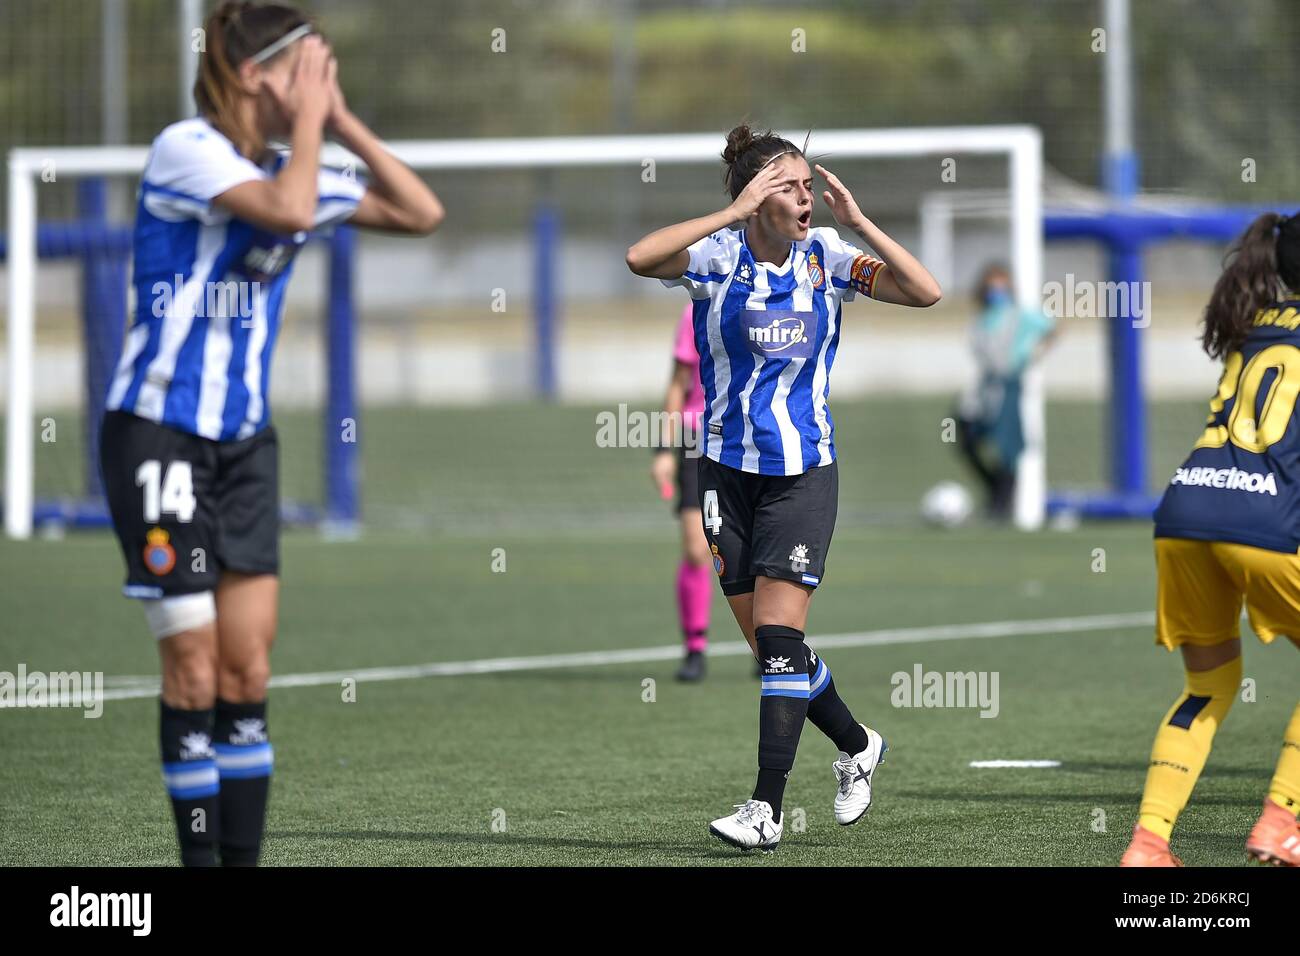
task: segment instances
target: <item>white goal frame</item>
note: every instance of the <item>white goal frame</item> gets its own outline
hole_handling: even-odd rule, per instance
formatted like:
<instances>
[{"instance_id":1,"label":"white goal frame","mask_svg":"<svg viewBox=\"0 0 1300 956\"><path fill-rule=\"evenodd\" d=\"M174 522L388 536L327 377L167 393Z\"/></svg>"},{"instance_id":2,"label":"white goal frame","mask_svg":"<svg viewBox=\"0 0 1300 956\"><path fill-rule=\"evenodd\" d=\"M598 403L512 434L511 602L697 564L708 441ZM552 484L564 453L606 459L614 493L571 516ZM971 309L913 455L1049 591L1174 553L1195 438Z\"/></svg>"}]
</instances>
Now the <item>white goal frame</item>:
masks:
<instances>
[{"instance_id":1,"label":"white goal frame","mask_svg":"<svg viewBox=\"0 0 1300 956\"><path fill-rule=\"evenodd\" d=\"M147 147L24 147L12 149L8 157L8 382L4 488L5 533L11 539L26 539L32 534L34 494L33 380L36 270L37 186L43 170L52 169L61 177L138 174L146 161ZM1041 131L1029 125L826 130L815 133L817 150L841 158L913 158L973 154L1006 156L1008 163L1010 247L1018 301L1027 308L1041 308L1043 256L1042 195L1043 165ZM550 168L589 166L626 166L639 171L647 159L661 165L716 162L721 137L717 133L655 135L398 141L387 144L392 152L417 171ZM1026 445L1018 462L1015 522L1022 529L1041 528L1045 516L1046 494L1042 383L1039 370L1031 367L1025 377L1021 403ZM323 160L334 165L360 164L356 157L334 144L324 149ZM803 134L784 133L794 142Z\"/></svg>"}]
</instances>

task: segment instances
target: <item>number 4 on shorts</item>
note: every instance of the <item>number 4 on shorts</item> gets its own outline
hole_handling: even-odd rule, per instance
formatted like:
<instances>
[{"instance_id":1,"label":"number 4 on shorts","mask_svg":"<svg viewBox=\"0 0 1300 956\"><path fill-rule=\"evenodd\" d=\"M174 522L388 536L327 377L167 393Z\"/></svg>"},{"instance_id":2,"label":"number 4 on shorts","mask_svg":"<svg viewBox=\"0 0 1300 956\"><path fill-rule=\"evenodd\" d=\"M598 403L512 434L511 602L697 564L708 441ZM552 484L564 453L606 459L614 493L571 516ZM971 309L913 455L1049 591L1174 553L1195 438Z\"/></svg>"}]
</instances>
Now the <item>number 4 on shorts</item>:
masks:
<instances>
[{"instance_id":1,"label":"number 4 on shorts","mask_svg":"<svg viewBox=\"0 0 1300 956\"><path fill-rule=\"evenodd\" d=\"M719 534L722 524L722 517L720 513L717 494L716 490L707 490L704 495L703 504L703 525L714 535Z\"/></svg>"}]
</instances>

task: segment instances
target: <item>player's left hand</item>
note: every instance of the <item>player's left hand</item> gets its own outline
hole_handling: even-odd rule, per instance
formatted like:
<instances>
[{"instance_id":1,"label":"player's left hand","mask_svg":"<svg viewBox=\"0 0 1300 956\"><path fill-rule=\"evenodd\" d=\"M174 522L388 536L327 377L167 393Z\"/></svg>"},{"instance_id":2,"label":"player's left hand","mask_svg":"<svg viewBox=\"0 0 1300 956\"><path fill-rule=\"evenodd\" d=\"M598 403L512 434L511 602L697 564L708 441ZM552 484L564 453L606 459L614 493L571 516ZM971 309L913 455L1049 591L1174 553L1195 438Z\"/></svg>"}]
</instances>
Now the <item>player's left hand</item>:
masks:
<instances>
[{"instance_id":1,"label":"player's left hand","mask_svg":"<svg viewBox=\"0 0 1300 956\"><path fill-rule=\"evenodd\" d=\"M333 56L331 50L330 63L331 89L330 94L330 105L327 120L327 126L332 129L336 126L338 122L348 115L348 108L339 82L337 58Z\"/></svg>"},{"instance_id":2,"label":"player's left hand","mask_svg":"<svg viewBox=\"0 0 1300 956\"><path fill-rule=\"evenodd\" d=\"M852 228L865 218L851 193L834 174L818 163L814 168L826 181L829 188L822 193L822 197L830 209L834 218L840 225Z\"/></svg>"}]
</instances>

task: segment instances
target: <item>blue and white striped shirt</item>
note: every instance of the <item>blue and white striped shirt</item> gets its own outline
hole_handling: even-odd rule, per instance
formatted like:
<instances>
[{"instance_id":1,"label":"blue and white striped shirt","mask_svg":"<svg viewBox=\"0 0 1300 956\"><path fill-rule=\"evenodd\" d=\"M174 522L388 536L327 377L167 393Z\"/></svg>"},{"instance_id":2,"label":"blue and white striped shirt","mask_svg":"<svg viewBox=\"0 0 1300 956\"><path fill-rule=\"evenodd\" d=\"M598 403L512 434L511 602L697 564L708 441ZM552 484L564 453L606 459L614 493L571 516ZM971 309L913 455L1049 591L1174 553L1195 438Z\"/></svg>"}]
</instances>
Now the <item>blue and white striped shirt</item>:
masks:
<instances>
[{"instance_id":1,"label":"blue and white striped shirt","mask_svg":"<svg viewBox=\"0 0 1300 956\"><path fill-rule=\"evenodd\" d=\"M263 168L239 154L232 142L201 117L167 126L153 142L141 181L134 235L135 314L105 405L193 434L223 442L246 438L269 423L268 390L271 357L279 329L286 288L295 256L308 234L278 235L237 219L211 199L244 182L272 178L288 157L280 154ZM316 227L326 227L351 217L365 190L364 185L333 170L319 172Z\"/></svg>"},{"instance_id":2,"label":"blue and white striped shirt","mask_svg":"<svg viewBox=\"0 0 1300 956\"><path fill-rule=\"evenodd\" d=\"M883 262L842 241L833 228L812 228L806 238L793 244L784 266L758 262L746 245L744 232L720 231L689 247L689 264L682 278L663 281L666 286L685 286L694 301L694 331L705 395L704 453L711 459L738 470L767 475L796 475L834 462L833 424L827 404L830 373L839 339L842 304L859 292L870 297Z\"/></svg>"}]
</instances>

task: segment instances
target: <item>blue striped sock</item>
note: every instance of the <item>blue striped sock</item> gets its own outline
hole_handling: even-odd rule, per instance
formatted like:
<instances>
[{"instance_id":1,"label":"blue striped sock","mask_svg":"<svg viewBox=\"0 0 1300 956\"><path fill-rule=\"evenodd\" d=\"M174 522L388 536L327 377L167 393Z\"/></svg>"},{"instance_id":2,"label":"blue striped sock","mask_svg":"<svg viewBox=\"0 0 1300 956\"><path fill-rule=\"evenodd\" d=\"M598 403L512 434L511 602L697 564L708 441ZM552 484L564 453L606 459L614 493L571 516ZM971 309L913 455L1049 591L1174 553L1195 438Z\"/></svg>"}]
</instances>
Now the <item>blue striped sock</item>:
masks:
<instances>
[{"instance_id":1,"label":"blue striped sock","mask_svg":"<svg viewBox=\"0 0 1300 956\"><path fill-rule=\"evenodd\" d=\"M266 702L234 703L218 699L216 708L215 737L216 767L220 775L222 830L220 843L222 864L226 866L254 866L259 858L274 758L267 733Z\"/></svg>"},{"instance_id":2,"label":"blue striped sock","mask_svg":"<svg viewBox=\"0 0 1300 956\"><path fill-rule=\"evenodd\" d=\"M808 665L802 633L796 629L773 625L756 627L755 635L762 674L760 702L760 731L758 752L760 773L753 797L768 802L779 819L786 777L793 766L801 730L808 711L810 691Z\"/></svg>"},{"instance_id":3,"label":"blue striped sock","mask_svg":"<svg viewBox=\"0 0 1300 956\"><path fill-rule=\"evenodd\" d=\"M185 710L171 707L160 699L160 743L163 780L172 803L182 863L187 866L216 866L216 851L220 832L219 777L215 754L211 746L214 713L212 709Z\"/></svg>"},{"instance_id":4,"label":"blue striped sock","mask_svg":"<svg viewBox=\"0 0 1300 956\"><path fill-rule=\"evenodd\" d=\"M859 753L867 747L868 739L865 731L839 696L828 666L809 646L805 645L808 657L808 667L811 674L808 719L832 741L840 751L853 755Z\"/></svg>"}]
</instances>

